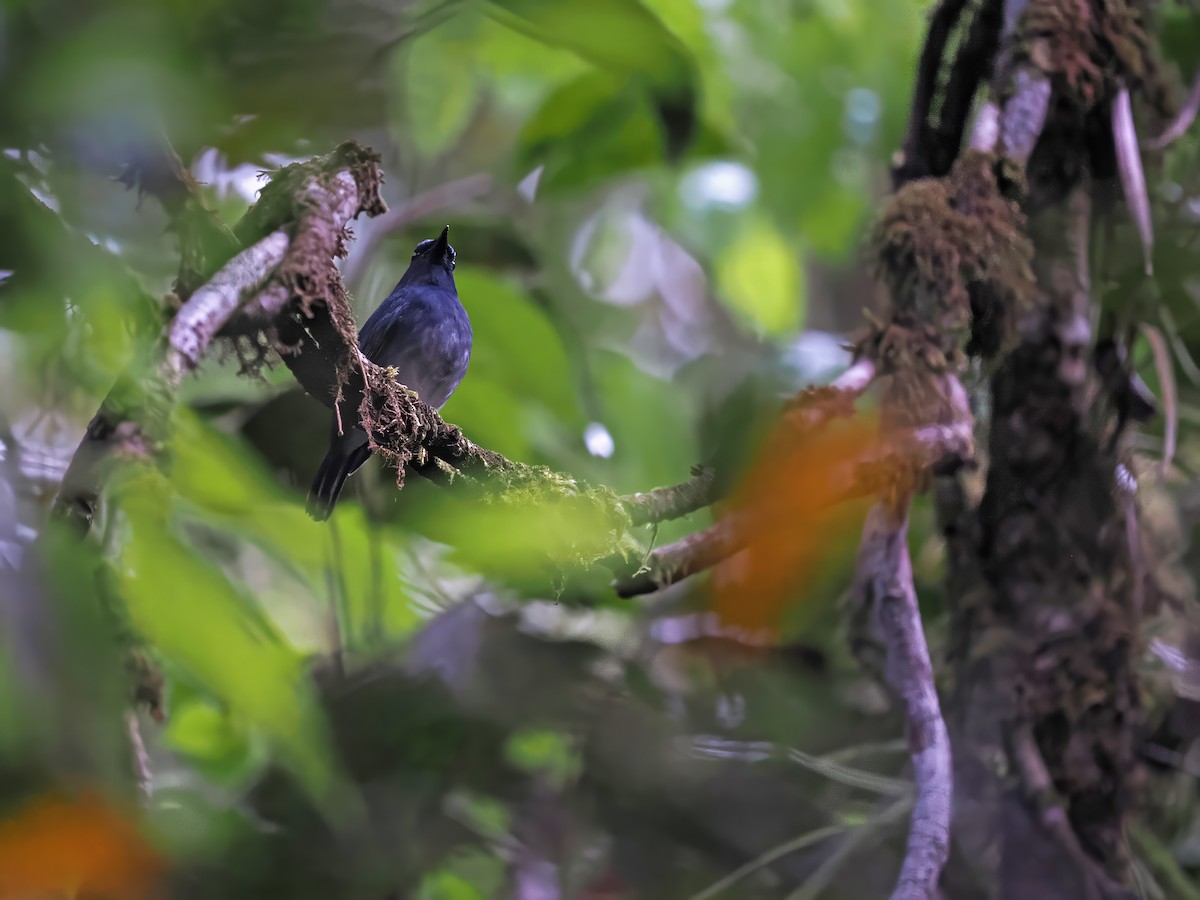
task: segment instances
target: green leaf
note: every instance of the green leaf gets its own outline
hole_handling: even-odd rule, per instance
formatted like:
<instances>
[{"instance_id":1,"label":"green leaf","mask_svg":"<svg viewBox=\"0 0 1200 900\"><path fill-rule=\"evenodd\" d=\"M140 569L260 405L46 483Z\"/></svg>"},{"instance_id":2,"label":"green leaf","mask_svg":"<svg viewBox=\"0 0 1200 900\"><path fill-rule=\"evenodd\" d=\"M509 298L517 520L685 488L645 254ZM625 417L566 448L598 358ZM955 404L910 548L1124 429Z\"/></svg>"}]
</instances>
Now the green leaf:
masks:
<instances>
[{"instance_id":1,"label":"green leaf","mask_svg":"<svg viewBox=\"0 0 1200 900\"><path fill-rule=\"evenodd\" d=\"M508 807L501 801L489 796L467 792L460 792L447 799L452 804L457 818L469 824L473 831L492 840L501 840L511 831L512 819Z\"/></svg>"},{"instance_id":2,"label":"green leaf","mask_svg":"<svg viewBox=\"0 0 1200 900\"><path fill-rule=\"evenodd\" d=\"M186 703L172 705L170 720L164 732L164 738L170 747L185 757L204 774L211 779L226 782L237 782L255 769L257 763L262 761L252 738L228 713L205 701L197 699Z\"/></svg>"},{"instance_id":3,"label":"green leaf","mask_svg":"<svg viewBox=\"0 0 1200 900\"><path fill-rule=\"evenodd\" d=\"M661 128L669 158L678 158L695 135L698 118L698 74L692 56L682 42L639 0L491 0L487 8L500 23L549 45L569 49L611 75L634 92L648 98Z\"/></svg>"},{"instance_id":4,"label":"green leaf","mask_svg":"<svg viewBox=\"0 0 1200 900\"><path fill-rule=\"evenodd\" d=\"M525 461L532 457L533 449L526 429L520 426L524 415L523 403L524 399L502 384L481 374L478 378L464 382L447 405L444 412L448 420L452 421L470 435L473 440L512 459Z\"/></svg>"},{"instance_id":5,"label":"green leaf","mask_svg":"<svg viewBox=\"0 0 1200 900\"><path fill-rule=\"evenodd\" d=\"M632 91L618 78L604 72L588 72L555 91L526 125L519 138L517 160L522 170L529 170L539 165L544 167L539 183L539 192L543 193L570 188L580 188L624 172L652 166L663 159L664 143L651 106L644 97Z\"/></svg>"},{"instance_id":6,"label":"green leaf","mask_svg":"<svg viewBox=\"0 0 1200 900\"><path fill-rule=\"evenodd\" d=\"M244 721L268 737L284 761L319 803L329 799L334 777L325 723L304 673L301 657L264 621L259 610L214 567L175 537L169 521L170 493L167 483L156 473L140 473L121 483L115 495L127 534L115 574L131 623L156 650L190 675Z\"/></svg>"},{"instance_id":7,"label":"green leaf","mask_svg":"<svg viewBox=\"0 0 1200 900\"><path fill-rule=\"evenodd\" d=\"M462 875L444 870L438 870L429 875L422 881L417 894L419 900L485 900L485 894Z\"/></svg>"},{"instance_id":8,"label":"green leaf","mask_svg":"<svg viewBox=\"0 0 1200 900\"><path fill-rule=\"evenodd\" d=\"M451 518L443 517L426 522L425 529L429 537L454 546L450 561L516 586L542 591L559 568L569 570L592 562L610 552L616 525L603 506L588 495L562 495L547 499L538 491L525 492L517 489L501 501L464 507Z\"/></svg>"},{"instance_id":9,"label":"green leaf","mask_svg":"<svg viewBox=\"0 0 1200 900\"><path fill-rule=\"evenodd\" d=\"M456 285L470 315L474 337L471 363L466 378L451 403L460 403L458 395L487 390L487 384L501 388L521 405L536 403L550 410L566 427L581 426L582 420L566 353L560 335L544 311L512 283L478 268L463 266L456 271ZM516 423L508 422L508 429L517 431ZM458 405L448 408L456 413Z\"/></svg>"},{"instance_id":10,"label":"green leaf","mask_svg":"<svg viewBox=\"0 0 1200 900\"><path fill-rule=\"evenodd\" d=\"M498 21L517 31L550 45L569 49L598 67L624 75L637 75L662 88L678 90L690 87L694 65L683 45L640 0L490 0L489 11Z\"/></svg>"},{"instance_id":11,"label":"green leaf","mask_svg":"<svg viewBox=\"0 0 1200 900\"><path fill-rule=\"evenodd\" d=\"M802 234L806 235L806 247L830 260L844 258L853 253L869 207L862 192L834 183L819 195L806 210L801 221Z\"/></svg>"},{"instance_id":12,"label":"green leaf","mask_svg":"<svg viewBox=\"0 0 1200 900\"><path fill-rule=\"evenodd\" d=\"M439 868L425 876L416 893L417 900L479 900L503 895L506 881L504 863L493 853L475 849L456 852Z\"/></svg>"},{"instance_id":13,"label":"green leaf","mask_svg":"<svg viewBox=\"0 0 1200 900\"><path fill-rule=\"evenodd\" d=\"M803 274L796 254L775 228L762 219L747 226L738 238L720 254L717 267L717 280L724 296L730 305L767 336L776 336L794 331L800 324L804 307Z\"/></svg>"},{"instance_id":14,"label":"green leaf","mask_svg":"<svg viewBox=\"0 0 1200 900\"><path fill-rule=\"evenodd\" d=\"M169 786L156 788L146 819L156 847L165 852L168 857L176 861L196 859L207 860L227 851L239 840L254 840L254 827L247 819L245 813L214 794L206 785L192 786Z\"/></svg>"},{"instance_id":15,"label":"green leaf","mask_svg":"<svg viewBox=\"0 0 1200 900\"><path fill-rule=\"evenodd\" d=\"M327 603L329 572L335 573L350 621L342 623L343 639L353 647L359 632L380 629L385 636L400 638L420 622L397 574L396 551L404 544L398 531L374 529L348 495L336 510L334 523L315 523L305 514L299 495L283 490L258 459L237 441L221 433L190 412L178 411L172 447L171 485L195 507L197 518L251 542L302 580L309 588L308 597Z\"/></svg>"},{"instance_id":16,"label":"green leaf","mask_svg":"<svg viewBox=\"0 0 1200 900\"><path fill-rule=\"evenodd\" d=\"M524 772L545 774L559 789L579 774L581 766L581 760L568 737L558 732L545 730L525 730L512 734L505 747L506 758L516 767Z\"/></svg>"},{"instance_id":17,"label":"green leaf","mask_svg":"<svg viewBox=\"0 0 1200 900\"><path fill-rule=\"evenodd\" d=\"M477 85L476 70L471 58L469 45L446 40L447 29L442 27L421 35L409 44L404 60L402 78L404 97L406 137L420 154L429 159L436 158L452 146L462 135L469 123L476 105Z\"/></svg>"}]
</instances>

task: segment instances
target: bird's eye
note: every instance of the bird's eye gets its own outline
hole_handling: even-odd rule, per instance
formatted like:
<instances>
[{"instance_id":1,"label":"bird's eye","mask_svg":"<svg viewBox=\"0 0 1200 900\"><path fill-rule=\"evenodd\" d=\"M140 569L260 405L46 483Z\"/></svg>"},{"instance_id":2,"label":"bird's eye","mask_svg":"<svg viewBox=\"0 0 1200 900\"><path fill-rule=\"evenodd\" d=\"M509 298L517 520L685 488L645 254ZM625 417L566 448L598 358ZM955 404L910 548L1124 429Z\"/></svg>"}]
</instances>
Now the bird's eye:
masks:
<instances>
[{"instance_id":1,"label":"bird's eye","mask_svg":"<svg viewBox=\"0 0 1200 900\"><path fill-rule=\"evenodd\" d=\"M426 239L418 244L413 253L413 258L415 258L430 248L435 242L430 239Z\"/></svg>"},{"instance_id":2,"label":"bird's eye","mask_svg":"<svg viewBox=\"0 0 1200 900\"><path fill-rule=\"evenodd\" d=\"M456 253L452 246L448 248L449 267L453 270L456 266Z\"/></svg>"}]
</instances>

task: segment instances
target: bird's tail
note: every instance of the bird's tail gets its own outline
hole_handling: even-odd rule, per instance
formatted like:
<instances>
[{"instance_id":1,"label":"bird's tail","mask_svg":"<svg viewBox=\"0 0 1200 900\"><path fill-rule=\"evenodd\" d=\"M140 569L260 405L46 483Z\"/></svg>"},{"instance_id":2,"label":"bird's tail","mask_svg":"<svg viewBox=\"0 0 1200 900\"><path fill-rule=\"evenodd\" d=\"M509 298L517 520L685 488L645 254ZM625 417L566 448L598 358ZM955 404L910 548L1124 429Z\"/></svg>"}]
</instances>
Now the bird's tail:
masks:
<instances>
[{"instance_id":1,"label":"bird's tail","mask_svg":"<svg viewBox=\"0 0 1200 900\"><path fill-rule=\"evenodd\" d=\"M347 453L343 447L335 443L326 455L317 472L307 498L307 512L315 521L325 521L330 517L347 478L366 462L371 452L369 446L365 444L354 448Z\"/></svg>"}]
</instances>

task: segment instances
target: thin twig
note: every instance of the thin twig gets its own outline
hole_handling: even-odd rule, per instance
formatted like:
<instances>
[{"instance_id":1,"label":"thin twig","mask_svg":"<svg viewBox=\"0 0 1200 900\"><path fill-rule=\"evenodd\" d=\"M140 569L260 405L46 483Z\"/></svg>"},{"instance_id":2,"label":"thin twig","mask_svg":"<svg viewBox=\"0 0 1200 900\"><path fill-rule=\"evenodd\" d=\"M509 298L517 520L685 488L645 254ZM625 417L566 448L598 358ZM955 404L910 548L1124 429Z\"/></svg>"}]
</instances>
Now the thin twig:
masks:
<instances>
[{"instance_id":1,"label":"thin twig","mask_svg":"<svg viewBox=\"0 0 1200 900\"><path fill-rule=\"evenodd\" d=\"M912 797L905 797L888 807L878 816L857 826L847 837L798 888L787 896L786 900L813 900L823 895L825 888L849 858L871 839L878 836L881 830L899 822L912 806Z\"/></svg>"},{"instance_id":2,"label":"thin twig","mask_svg":"<svg viewBox=\"0 0 1200 900\"><path fill-rule=\"evenodd\" d=\"M1200 69L1194 77L1192 85L1184 102L1176 116L1166 127L1161 134L1144 142L1148 149L1157 150L1164 149L1187 132L1200 112Z\"/></svg>"},{"instance_id":3,"label":"thin twig","mask_svg":"<svg viewBox=\"0 0 1200 900\"><path fill-rule=\"evenodd\" d=\"M1174 457L1177 444L1178 411L1177 388L1169 349L1162 333L1157 327L1149 323L1141 323L1141 329L1150 344L1160 388L1163 396L1164 426L1164 447L1160 467L1160 478L1165 478Z\"/></svg>"},{"instance_id":4,"label":"thin twig","mask_svg":"<svg viewBox=\"0 0 1200 900\"><path fill-rule=\"evenodd\" d=\"M756 858L734 870L691 898L691 900L710 900L747 877L771 865L780 859L843 833L851 826L844 825L829 825L807 832L774 847Z\"/></svg>"},{"instance_id":5,"label":"thin twig","mask_svg":"<svg viewBox=\"0 0 1200 900\"><path fill-rule=\"evenodd\" d=\"M911 562L906 541L908 504L904 502L899 510L877 504L868 515L856 565L855 592L862 608L872 611L887 644L886 679L891 690L902 700L908 723L907 736L912 755L917 793L903 865L892 900L922 900L933 897L949 852L951 802L953 780L949 737L942 717L912 578Z\"/></svg>"},{"instance_id":6,"label":"thin twig","mask_svg":"<svg viewBox=\"0 0 1200 900\"><path fill-rule=\"evenodd\" d=\"M145 801L151 801L153 792L153 780L150 759L141 734L137 713L133 710L127 710L125 714L125 720L130 741L133 769L138 785Z\"/></svg>"},{"instance_id":7,"label":"thin twig","mask_svg":"<svg viewBox=\"0 0 1200 900\"><path fill-rule=\"evenodd\" d=\"M707 758L726 759L732 757L751 762L784 758L819 776L858 790L895 797L912 792L912 784L905 780L878 774L841 763L831 755L817 756L769 741L748 741L712 736L698 736L686 742L692 754Z\"/></svg>"}]
</instances>

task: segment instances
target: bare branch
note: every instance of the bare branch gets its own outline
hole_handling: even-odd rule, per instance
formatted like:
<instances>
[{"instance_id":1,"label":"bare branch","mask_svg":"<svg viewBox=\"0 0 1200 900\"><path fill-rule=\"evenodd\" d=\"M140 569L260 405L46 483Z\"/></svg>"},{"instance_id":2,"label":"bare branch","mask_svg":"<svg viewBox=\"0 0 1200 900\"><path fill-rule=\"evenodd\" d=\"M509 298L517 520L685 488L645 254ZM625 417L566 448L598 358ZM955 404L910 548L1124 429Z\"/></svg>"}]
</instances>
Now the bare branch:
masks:
<instances>
[{"instance_id":1,"label":"bare branch","mask_svg":"<svg viewBox=\"0 0 1200 900\"><path fill-rule=\"evenodd\" d=\"M623 496L621 500L627 511L633 525L638 525L666 521L682 517L710 505L715 498L716 474L714 469L698 465L693 470L691 479L678 484Z\"/></svg>"},{"instance_id":2,"label":"bare branch","mask_svg":"<svg viewBox=\"0 0 1200 900\"><path fill-rule=\"evenodd\" d=\"M803 431L811 431L824 425L836 418L853 415L855 401L873 385L877 372L876 360L865 357L859 359L829 385L810 387L800 393L790 404L785 414L789 424Z\"/></svg>"},{"instance_id":3,"label":"bare branch","mask_svg":"<svg viewBox=\"0 0 1200 900\"><path fill-rule=\"evenodd\" d=\"M619 597L626 598L651 593L713 567L746 546L747 532L734 521L727 519L708 528L656 549L651 553L646 565L633 574L614 581L614 587Z\"/></svg>"},{"instance_id":4,"label":"bare branch","mask_svg":"<svg viewBox=\"0 0 1200 900\"><path fill-rule=\"evenodd\" d=\"M143 740L136 711L130 708L125 714L125 719L129 738L132 757L133 770L144 800L148 802L152 799L153 790L150 758Z\"/></svg>"},{"instance_id":5,"label":"bare branch","mask_svg":"<svg viewBox=\"0 0 1200 900\"><path fill-rule=\"evenodd\" d=\"M922 900L936 896L938 879L949 854L951 804L953 781L950 744L933 679L933 672L912 579L911 563L906 541L907 501L898 510L877 504L868 516L857 560L855 594L863 608L870 610L886 642L888 656L885 671L887 683L903 704L908 722L908 743L912 754L917 797L912 814L906 854L892 900Z\"/></svg>"}]
</instances>

